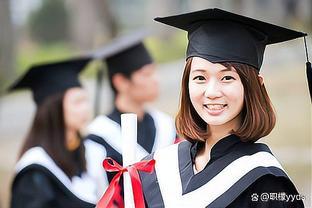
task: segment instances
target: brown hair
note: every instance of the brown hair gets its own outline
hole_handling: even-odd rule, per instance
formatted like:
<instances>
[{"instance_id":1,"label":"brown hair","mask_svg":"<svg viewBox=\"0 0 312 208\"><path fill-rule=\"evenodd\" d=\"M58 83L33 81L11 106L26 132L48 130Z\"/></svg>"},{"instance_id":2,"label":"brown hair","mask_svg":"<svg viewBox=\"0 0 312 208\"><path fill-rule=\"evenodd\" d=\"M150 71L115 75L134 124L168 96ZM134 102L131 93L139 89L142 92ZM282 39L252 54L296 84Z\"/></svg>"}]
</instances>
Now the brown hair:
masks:
<instances>
[{"instance_id":1,"label":"brown hair","mask_svg":"<svg viewBox=\"0 0 312 208\"><path fill-rule=\"evenodd\" d=\"M72 152L67 150L65 140L65 125L63 107L63 101L65 92L61 93L50 96L43 101L43 103L38 106L32 126L28 135L23 145L21 150L20 157L29 149L33 147L38 146L42 147L59 167L64 171L67 176L71 177L81 172L86 170L85 152L84 145L80 145L79 148Z\"/></svg>"},{"instance_id":2,"label":"brown hair","mask_svg":"<svg viewBox=\"0 0 312 208\"><path fill-rule=\"evenodd\" d=\"M239 75L244 88L244 105L241 113L242 117L242 122L240 127L236 131L232 131L232 133L240 137L244 141L255 141L269 134L275 126L276 119L274 110L264 84L261 84L258 78L258 71L253 67L245 64L229 62L221 64L228 68L234 67ZM207 123L200 117L194 108L190 100L188 82L189 84L189 77L191 68L192 58L189 58L186 63L182 79L179 110L175 120L176 124L177 132L186 139L190 141L204 141L210 134Z\"/></svg>"}]
</instances>

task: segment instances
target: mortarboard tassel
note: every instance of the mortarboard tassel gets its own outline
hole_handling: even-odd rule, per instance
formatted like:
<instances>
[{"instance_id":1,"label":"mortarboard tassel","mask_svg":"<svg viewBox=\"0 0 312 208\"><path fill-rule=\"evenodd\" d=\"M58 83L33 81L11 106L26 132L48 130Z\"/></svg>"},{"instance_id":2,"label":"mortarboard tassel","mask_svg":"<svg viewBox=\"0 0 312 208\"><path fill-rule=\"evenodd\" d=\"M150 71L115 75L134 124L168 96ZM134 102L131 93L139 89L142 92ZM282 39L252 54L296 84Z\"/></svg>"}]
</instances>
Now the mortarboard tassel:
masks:
<instances>
[{"instance_id":1,"label":"mortarboard tassel","mask_svg":"<svg viewBox=\"0 0 312 208\"><path fill-rule=\"evenodd\" d=\"M308 51L306 40L306 39L305 35L303 38L304 38L305 51L306 55L306 61L307 59L306 66L306 71L308 83L309 90L311 102L312 102L312 71L311 62L309 62Z\"/></svg>"}]
</instances>

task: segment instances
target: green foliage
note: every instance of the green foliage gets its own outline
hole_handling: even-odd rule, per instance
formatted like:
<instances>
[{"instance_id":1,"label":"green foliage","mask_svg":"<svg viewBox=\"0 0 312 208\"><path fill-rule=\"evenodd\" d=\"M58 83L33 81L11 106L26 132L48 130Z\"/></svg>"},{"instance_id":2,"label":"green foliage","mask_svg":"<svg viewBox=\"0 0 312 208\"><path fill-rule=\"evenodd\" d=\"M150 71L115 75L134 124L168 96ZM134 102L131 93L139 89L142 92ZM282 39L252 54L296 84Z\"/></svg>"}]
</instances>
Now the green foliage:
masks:
<instances>
[{"instance_id":1,"label":"green foliage","mask_svg":"<svg viewBox=\"0 0 312 208\"><path fill-rule=\"evenodd\" d=\"M69 34L69 17L66 9L63 0L43 0L42 5L40 8L32 13L29 18L29 28L31 36L34 40L43 43L49 43L68 40Z\"/></svg>"},{"instance_id":2,"label":"green foliage","mask_svg":"<svg viewBox=\"0 0 312 208\"><path fill-rule=\"evenodd\" d=\"M80 55L74 52L73 49L68 46L68 44L62 43L58 43L56 44L42 45L27 47L22 48L19 53L17 59L18 64L17 65L17 74L20 75L26 71L31 66L35 64L39 64L49 62L57 61L77 56ZM82 74L83 77L94 77L98 68L104 65L99 61L94 61L89 64Z\"/></svg>"},{"instance_id":3,"label":"green foliage","mask_svg":"<svg viewBox=\"0 0 312 208\"><path fill-rule=\"evenodd\" d=\"M146 41L147 48L150 50L153 57L157 63L162 63L172 61L178 59L184 58L186 49L187 41L186 35L183 31L183 33L178 32L169 37L165 39L155 38L148 38Z\"/></svg>"},{"instance_id":4,"label":"green foliage","mask_svg":"<svg viewBox=\"0 0 312 208\"><path fill-rule=\"evenodd\" d=\"M22 73L30 67L31 65L36 64L65 59L71 57L73 54L72 49L67 45L63 43L58 43L56 44L42 45L34 46L34 45L26 47L21 48L21 49L18 54L17 61L17 69L18 75Z\"/></svg>"}]
</instances>

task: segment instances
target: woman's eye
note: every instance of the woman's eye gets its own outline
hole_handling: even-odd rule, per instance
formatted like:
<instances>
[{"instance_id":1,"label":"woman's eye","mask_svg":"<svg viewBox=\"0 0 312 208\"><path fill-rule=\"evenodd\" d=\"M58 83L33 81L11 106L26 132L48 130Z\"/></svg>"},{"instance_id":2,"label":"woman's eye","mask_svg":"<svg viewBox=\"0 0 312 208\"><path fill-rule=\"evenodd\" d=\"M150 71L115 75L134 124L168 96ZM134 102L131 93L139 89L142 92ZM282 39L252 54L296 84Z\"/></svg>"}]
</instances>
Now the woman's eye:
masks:
<instances>
[{"instance_id":1,"label":"woman's eye","mask_svg":"<svg viewBox=\"0 0 312 208\"><path fill-rule=\"evenodd\" d=\"M205 80L205 77L203 76L196 76L192 79L194 80L198 80L201 81Z\"/></svg>"},{"instance_id":2,"label":"woman's eye","mask_svg":"<svg viewBox=\"0 0 312 208\"><path fill-rule=\"evenodd\" d=\"M220 80L224 81L222 80L228 81L229 80L233 80L231 79L235 80L235 78L231 76L225 76Z\"/></svg>"}]
</instances>

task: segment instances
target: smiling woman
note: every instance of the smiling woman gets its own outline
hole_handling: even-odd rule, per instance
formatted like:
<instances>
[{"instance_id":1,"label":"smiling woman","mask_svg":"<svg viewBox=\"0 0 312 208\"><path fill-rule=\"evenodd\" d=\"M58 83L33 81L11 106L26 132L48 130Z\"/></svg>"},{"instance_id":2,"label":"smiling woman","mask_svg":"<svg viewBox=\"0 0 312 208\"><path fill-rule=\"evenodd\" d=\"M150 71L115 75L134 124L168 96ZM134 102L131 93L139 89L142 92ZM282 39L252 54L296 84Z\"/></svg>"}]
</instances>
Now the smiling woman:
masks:
<instances>
[{"instance_id":1,"label":"smiling woman","mask_svg":"<svg viewBox=\"0 0 312 208\"><path fill-rule=\"evenodd\" d=\"M211 129L217 125L239 136L243 141L251 140L255 141L269 134L274 127L276 119L273 107L263 82L263 77L259 74L257 70L250 66L242 64L226 62L221 64L214 64L200 57L188 58L182 79L180 109L176 118L177 129L181 135L188 139L205 141L210 132L207 123ZM220 124L226 124L226 126L220 126Z\"/></svg>"},{"instance_id":2,"label":"smiling woman","mask_svg":"<svg viewBox=\"0 0 312 208\"><path fill-rule=\"evenodd\" d=\"M274 127L276 120L273 107L264 85L263 78L259 73L263 60L264 50L267 45L285 41L304 36L306 34L217 9L208 9L200 11L155 19L158 21L188 31L188 43L186 63L182 80L180 106L176 120L177 132L188 140L157 151L145 159L156 159L155 170L152 174L140 173L146 203L148 207L183 207L234 208L241 207L262 208L303 207L302 198L280 164L266 144L254 142L270 133ZM296 199L291 201L285 199L290 197Z\"/></svg>"}]
</instances>

